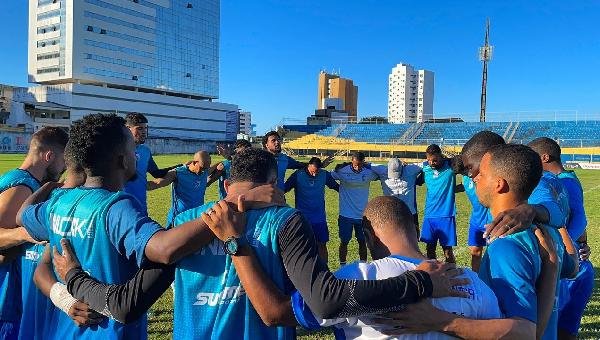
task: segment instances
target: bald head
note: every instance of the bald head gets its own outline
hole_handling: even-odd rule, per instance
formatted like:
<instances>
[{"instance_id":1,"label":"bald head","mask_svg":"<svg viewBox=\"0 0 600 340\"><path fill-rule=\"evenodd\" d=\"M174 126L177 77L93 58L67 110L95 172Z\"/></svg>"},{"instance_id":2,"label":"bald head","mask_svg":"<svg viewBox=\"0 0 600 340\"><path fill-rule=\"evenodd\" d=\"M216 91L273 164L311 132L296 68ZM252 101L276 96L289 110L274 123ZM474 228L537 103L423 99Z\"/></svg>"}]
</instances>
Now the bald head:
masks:
<instances>
[{"instance_id":1,"label":"bald head","mask_svg":"<svg viewBox=\"0 0 600 340\"><path fill-rule=\"evenodd\" d=\"M202 150L195 152L194 157L192 162L189 166L189 169L193 172L198 173L202 172L204 170L209 168L211 164L211 158L210 154L206 151Z\"/></svg>"},{"instance_id":2,"label":"bald head","mask_svg":"<svg viewBox=\"0 0 600 340\"><path fill-rule=\"evenodd\" d=\"M374 232L378 237L389 233L404 235L409 240L416 239L416 234L412 214L406 204L401 200L392 196L380 196L371 200L367 205L363 214L368 226L372 228Z\"/></svg>"}]
</instances>

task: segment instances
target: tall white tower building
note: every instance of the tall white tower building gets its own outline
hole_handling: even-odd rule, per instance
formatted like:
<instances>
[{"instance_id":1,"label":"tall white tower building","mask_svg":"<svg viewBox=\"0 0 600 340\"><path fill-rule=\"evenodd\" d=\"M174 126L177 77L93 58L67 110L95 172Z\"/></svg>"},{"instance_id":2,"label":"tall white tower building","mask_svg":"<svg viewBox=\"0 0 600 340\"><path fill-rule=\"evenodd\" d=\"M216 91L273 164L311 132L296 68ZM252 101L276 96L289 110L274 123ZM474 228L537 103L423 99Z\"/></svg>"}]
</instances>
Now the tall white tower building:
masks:
<instances>
[{"instance_id":1,"label":"tall white tower building","mask_svg":"<svg viewBox=\"0 0 600 340\"><path fill-rule=\"evenodd\" d=\"M28 64L29 82L40 84L16 95L18 101L24 103L24 110L36 129L45 124L66 126L86 114L98 112L113 112L124 114L134 111L145 114L149 120L150 137L210 141L235 140L239 123L237 106L213 101L219 94L219 58L220 0L29 0L29 43Z\"/></svg>"},{"instance_id":2,"label":"tall white tower building","mask_svg":"<svg viewBox=\"0 0 600 340\"><path fill-rule=\"evenodd\" d=\"M434 73L426 70L416 70L410 65L401 63L395 66L392 70L389 76L388 101L388 121L391 123L400 123L423 122L434 117L433 116L434 82Z\"/></svg>"}]
</instances>

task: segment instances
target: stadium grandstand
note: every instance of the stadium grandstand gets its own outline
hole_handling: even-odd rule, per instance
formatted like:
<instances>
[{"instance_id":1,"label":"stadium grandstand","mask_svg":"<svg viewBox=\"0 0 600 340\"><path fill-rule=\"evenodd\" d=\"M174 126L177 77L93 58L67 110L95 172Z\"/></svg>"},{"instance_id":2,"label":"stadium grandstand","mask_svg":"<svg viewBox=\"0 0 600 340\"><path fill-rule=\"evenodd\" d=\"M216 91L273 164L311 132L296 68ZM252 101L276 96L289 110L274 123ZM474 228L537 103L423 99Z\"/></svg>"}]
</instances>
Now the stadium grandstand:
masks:
<instances>
[{"instance_id":1,"label":"stadium grandstand","mask_svg":"<svg viewBox=\"0 0 600 340\"><path fill-rule=\"evenodd\" d=\"M443 147L446 153L457 153L470 136L482 130L489 130L497 133L510 143L526 143L536 138L544 136L554 139L563 147L566 160L591 161L600 162L600 117L571 117L567 114L555 115L555 120L539 120L534 116L527 120L476 122L438 122L395 124L348 124L318 125L284 124L278 127L283 134L287 151L293 154L343 154L358 150L367 152L372 156L388 157L392 155L405 156L423 151L425 146L436 143ZM505 118L512 115L506 114Z\"/></svg>"}]
</instances>

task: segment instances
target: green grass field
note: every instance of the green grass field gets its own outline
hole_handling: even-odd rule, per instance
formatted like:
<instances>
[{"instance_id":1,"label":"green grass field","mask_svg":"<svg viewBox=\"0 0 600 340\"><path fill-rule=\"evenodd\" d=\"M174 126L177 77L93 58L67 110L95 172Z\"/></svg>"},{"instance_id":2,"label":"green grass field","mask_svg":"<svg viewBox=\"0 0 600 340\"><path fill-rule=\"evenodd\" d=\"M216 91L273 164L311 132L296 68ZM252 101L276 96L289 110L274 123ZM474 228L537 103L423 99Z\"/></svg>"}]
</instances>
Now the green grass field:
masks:
<instances>
[{"instance_id":1,"label":"green grass field","mask_svg":"<svg viewBox=\"0 0 600 340\"><path fill-rule=\"evenodd\" d=\"M586 210L588 219L588 233L589 243L592 250L592 261L595 265L600 262L600 235L596 235L600 221L600 171L586 170L581 170L576 172L583 184ZM171 337L172 327L172 294L170 288L158 302L151 308L149 320L149 339L162 339ZM458 264L465 266L470 264L468 249L466 245L467 239L467 230L470 207L465 194L457 194L457 207L458 245L455 249ZM337 234L338 199L337 192L326 190L326 200L327 218L330 229L331 241L327 244L330 256L329 265L332 270L338 269L337 250L339 243ZM580 338L585 339L600 339L600 291L596 285L591 302L588 305L581 327ZM167 187L148 193L148 204L151 217L161 224L165 222L170 202L170 191ZM191 155L163 155L154 157L160 167L181 163L191 159ZM19 165L23 158L23 155L0 155L0 174ZM330 332L308 333L300 331L300 339L314 339L333 338ZM351 241L349 249L348 261L358 260L357 242ZM207 189L206 201L219 199L216 184ZM372 182L370 197L374 197L382 194L380 182ZM424 190L419 187L418 192L419 216L422 216L423 196ZM287 195L287 200L293 204L293 192ZM213 157L213 162L218 161L219 157Z\"/></svg>"}]
</instances>

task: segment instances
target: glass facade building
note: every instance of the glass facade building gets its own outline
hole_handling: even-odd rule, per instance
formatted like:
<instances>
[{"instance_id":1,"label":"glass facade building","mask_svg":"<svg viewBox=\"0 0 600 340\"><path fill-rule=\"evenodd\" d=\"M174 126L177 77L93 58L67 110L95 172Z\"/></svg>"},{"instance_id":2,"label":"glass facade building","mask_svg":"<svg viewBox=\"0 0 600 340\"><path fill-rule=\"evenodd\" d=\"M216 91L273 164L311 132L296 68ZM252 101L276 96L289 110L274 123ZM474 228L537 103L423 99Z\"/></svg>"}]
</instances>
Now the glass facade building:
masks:
<instances>
[{"instance_id":1,"label":"glass facade building","mask_svg":"<svg viewBox=\"0 0 600 340\"><path fill-rule=\"evenodd\" d=\"M30 24L29 69L30 81L43 84L54 84L76 82L91 84L106 84L174 93L209 99L217 98L219 93L219 52L220 0L30 0Z\"/></svg>"}]
</instances>

